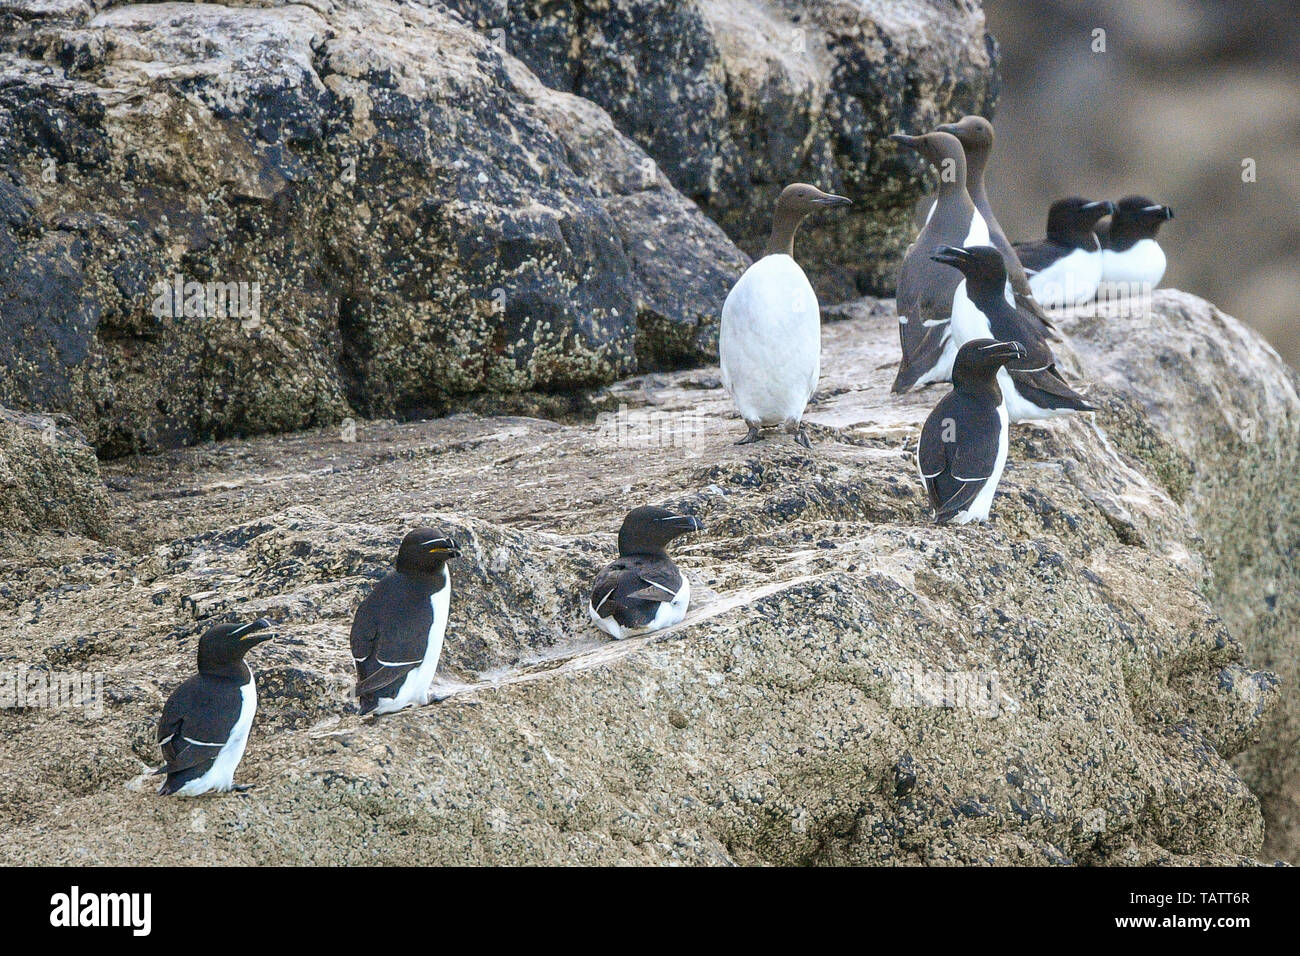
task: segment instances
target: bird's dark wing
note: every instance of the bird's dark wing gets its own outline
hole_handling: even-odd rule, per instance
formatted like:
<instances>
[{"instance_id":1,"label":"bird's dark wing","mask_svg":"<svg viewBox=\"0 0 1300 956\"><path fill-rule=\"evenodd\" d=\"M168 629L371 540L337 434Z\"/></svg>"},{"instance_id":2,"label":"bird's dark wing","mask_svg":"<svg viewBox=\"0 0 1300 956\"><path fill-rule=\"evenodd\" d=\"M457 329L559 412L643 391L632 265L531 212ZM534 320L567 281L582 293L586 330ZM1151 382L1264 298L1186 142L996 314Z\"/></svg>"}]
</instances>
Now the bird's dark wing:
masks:
<instances>
[{"instance_id":1,"label":"bird's dark wing","mask_svg":"<svg viewBox=\"0 0 1300 956\"><path fill-rule=\"evenodd\" d=\"M950 334L949 323L954 292L963 278L958 270L932 261L929 257L933 253L924 231L905 258L900 272L896 299L902 357L892 390L897 393L906 391L939 361Z\"/></svg>"},{"instance_id":2,"label":"bird's dark wing","mask_svg":"<svg viewBox=\"0 0 1300 956\"><path fill-rule=\"evenodd\" d=\"M671 560L631 556L620 558L603 569L598 576L592 591L591 605L599 617L612 617L623 627L645 627L653 621L661 604L673 600L682 587L682 576Z\"/></svg>"},{"instance_id":3,"label":"bird's dark wing","mask_svg":"<svg viewBox=\"0 0 1300 956\"><path fill-rule=\"evenodd\" d=\"M1089 403L1087 399L1071 388L1054 364L1045 369L1036 371L1023 371L1009 368L1008 371L1021 397L1042 408L1067 408L1080 411L1095 411L1097 407Z\"/></svg>"},{"instance_id":4,"label":"bird's dark wing","mask_svg":"<svg viewBox=\"0 0 1300 956\"><path fill-rule=\"evenodd\" d=\"M1038 241L1014 244L1014 248L1026 272L1032 274L1043 270L1069 251L1069 250L1057 243L1047 239Z\"/></svg>"},{"instance_id":5,"label":"bird's dark wing","mask_svg":"<svg viewBox=\"0 0 1300 956\"><path fill-rule=\"evenodd\" d=\"M954 392L945 397L930 414L923 428L918 451L918 465L935 514L935 523L943 523L971 505L991 475L997 460L1001 423L995 408L982 408Z\"/></svg>"},{"instance_id":6,"label":"bird's dark wing","mask_svg":"<svg viewBox=\"0 0 1300 956\"><path fill-rule=\"evenodd\" d=\"M242 708L242 697L239 683L233 680L196 675L181 685L166 702L158 727L157 739L166 763L156 772L170 775L211 764L228 739Z\"/></svg>"},{"instance_id":7,"label":"bird's dark wing","mask_svg":"<svg viewBox=\"0 0 1300 956\"><path fill-rule=\"evenodd\" d=\"M360 697L377 696L380 691L400 683L410 671L422 663L427 652L429 634L434 622L433 608L428 597L417 593L407 585L395 571L380 581L357 609L350 635L350 644L358 676L356 695Z\"/></svg>"}]
</instances>

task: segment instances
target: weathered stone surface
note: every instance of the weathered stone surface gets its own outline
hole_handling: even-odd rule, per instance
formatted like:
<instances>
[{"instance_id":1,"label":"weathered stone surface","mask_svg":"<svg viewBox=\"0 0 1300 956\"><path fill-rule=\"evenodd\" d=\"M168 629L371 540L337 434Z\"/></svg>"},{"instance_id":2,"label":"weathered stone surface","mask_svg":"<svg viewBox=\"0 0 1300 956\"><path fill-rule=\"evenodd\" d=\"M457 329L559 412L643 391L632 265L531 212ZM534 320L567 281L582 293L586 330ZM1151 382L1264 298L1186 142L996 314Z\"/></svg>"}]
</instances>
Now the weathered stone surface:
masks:
<instances>
[{"instance_id":1,"label":"weathered stone surface","mask_svg":"<svg viewBox=\"0 0 1300 956\"><path fill-rule=\"evenodd\" d=\"M571 389L605 383L636 370L696 363L716 348L716 310L746 259L597 108L545 89L522 67L443 8L378 0L231 6L213 4L49 5L9 0L0 58L0 399L18 407L65 410L76 418L101 454L110 456L230 435L286 431L363 415L417 415L448 410L468 395ZM155 283L221 283L195 298L182 284L184 316L167 314ZM245 282L244 312L229 318L216 293Z\"/></svg>"},{"instance_id":2,"label":"weathered stone surface","mask_svg":"<svg viewBox=\"0 0 1300 956\"><path fill-rule=\"evenodd\" d=\"M1185 293L1169 290L1156 292L1154 309L1134 316L1114 306L1097 318L1076 317L1065 324L1083 364L1111 388L1132 398L1148 423L1188 464L1173 464L1167 454L1150 448L1147 439L1130 435L1117 438L1122 447L1149 460L1168 487L1180 489L1178 497L1200 531L1200 545L1212 572L1206 595L1256 666L1276 672L1284 689L1283 702L1262 734L1262 742L1237 758L1244 777L1261 797L1268 826L1265 852L1300 863L1300 601L1300 408L1297 375L1262 338L1208 303Z\"/></svg>"},{"instance_id":3,"label":"weathered stone surface","mask_svg":"<svg viewBox=\"0 0 1300 956\"><path fill-rule=\"evenodd\" d=\"M1265 507L1212 496L1200 450L1224 438L1202 427L1210 410L1180 399L1148 419L1144 407L1161 394L1154 374L1130 384L1102 361L1106 331L1077 326L1081 349L1097 348L1099 414L1018 429L989 527L934 528L915 475L912 445L939 389L890 396L897 322L887 302L825 327L824 377L814 409L812 454L782 438L735 448L740 428L712 369L642 376L592 396L592 408L623 405L622 418L564 422L466 415L420 424L362 423L352 443L332 430L222 444L107 464L115 527L106 544L0 557L0 659L105 674L103 716L72 710L0 711L0 862L364 863L524 862L1192 864L1267 860L1260 803L1230 762L1292 705L1220 617L1213 598L1240 560L1212 546L1207 531ZM463 542L443 671L454 694L444 703L371 722L356 717L347 636L351 612L386 565L402 530L420 521L445 527ZM256 650L263 700L240 778L252 792L191 802L151 794L152 723L168 691L191 669L197 635L215 620L269 614L281 621L282 638ZM686 621L656 638L609 642L584 617L584 591L630 504L659 500L702 517L706 531L675 549L696 595ZM1128 338L1126 361L1183 368L1239 362L1255 405L1295 418L1294 380L1240 327L1180 293L1157 296L1152 339ZM1254 469L1272 445L1240 446Z\"/></svg>"},{"instance_id":4,"label":"weathered stone surface","mask_svg":"<svg viewBox=\"0 0 1300 956\"><path fill-rule=\"evenodd\" d=\"M0 538L13 540L15 536L46 532L66 532L93 535L104 531L107 525L107 499L94 452L66 420L15 412L0 407Z\"/></svg>"},{"instance_id":5,"label":"weathered stone surface","mask_svg":"<svg viewBox=\"0 0 1300 956\"><path fill-rule=\"evenodd\" d=\"M854 199L855 207L832 223L807 231L799 245L811 278L826 302L855 294L892 292L897 262L913 237L910 213L920 193L925 166L887 141L890 132L922 130L972 111L987 115L997 99L996 50L979 4L939 4L917 0L559 0L447 0L452 7L530 66L545 84L580 95L604 107L620 128L655 158L676 188L700 204L748 254L756 255L766 241L774 199L788 182L805 180Z\"/></svg>"}]
</instances>

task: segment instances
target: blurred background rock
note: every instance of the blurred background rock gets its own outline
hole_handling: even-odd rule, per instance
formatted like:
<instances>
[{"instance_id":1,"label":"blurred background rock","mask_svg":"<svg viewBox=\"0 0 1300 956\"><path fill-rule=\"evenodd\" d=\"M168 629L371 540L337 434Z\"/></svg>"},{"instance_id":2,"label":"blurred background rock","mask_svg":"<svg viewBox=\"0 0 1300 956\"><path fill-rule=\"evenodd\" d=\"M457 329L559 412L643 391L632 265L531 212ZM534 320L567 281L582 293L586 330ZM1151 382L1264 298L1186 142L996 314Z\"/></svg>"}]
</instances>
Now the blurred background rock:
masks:
<instances>
[{"instance_id":1,"label":"blurred background rock","mask_svg":"<svg viewBox=\"0 0 1300 956\"><path fill-rule=\"evenodd\" d=\"M1013 239L1041 237L1050 200L1072 194L1113 199L1136 192L1173 206L1178 217L1161 231L1170 264L1163 284L1198 293L1261 331L1293 366L1300 365L1296 301L1300 254L1300 4L1281 0L986 0L988 27L1001 46L1002 95L997 113L999 145L989 172L990 190L1004 227ZM1242 160L1256 160L1257 182L1242 182ZM1106 52L1093 53L1093 30L1105 29Z\"/></svg>"}]
</instances>

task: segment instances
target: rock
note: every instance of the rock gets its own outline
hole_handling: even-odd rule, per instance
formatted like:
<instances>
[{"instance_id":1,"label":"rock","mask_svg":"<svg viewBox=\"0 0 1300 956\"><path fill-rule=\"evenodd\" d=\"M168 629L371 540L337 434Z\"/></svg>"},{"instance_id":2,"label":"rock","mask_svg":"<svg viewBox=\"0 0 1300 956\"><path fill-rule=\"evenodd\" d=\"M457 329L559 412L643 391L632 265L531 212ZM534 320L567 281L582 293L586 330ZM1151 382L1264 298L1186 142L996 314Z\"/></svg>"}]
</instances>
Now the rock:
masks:
<instances>
[{"instance_id":1,"label":"rock","mask_svg":"<svg viewBox=\"0 0 1300 956\"><path fill-rule=\"evenodd\" d=\"M107 527L108 504L96 457L84 440L65 420L0 409L0 538L52 531L94 535L102 533Z\"/></svg>"},{"instance_id":2,"label":"rock","mask_svg":"<svg viewBox=\"0 0 1300 956\"><path fill-rule=\"evenodd\" d=\"M1258 472L1286 443L1245 446L1206 426L1221 405L1296 419L1294 379L1249 333L1191 297L1165 292L1113 356L1107 322L1071 324L1081 354L1097 368L1098 415L1017 428L990 526L954 528L931 525L910 450L937 390L891 396L897 323L887 303L868 303L825 327L824 377L811 412L812 453L778 436L756 446L732 446L742 427L710 369L644 375L602 391L600 402L618 409L581 422L464 414L426 423L359 422L351 440L332 429L211 445L103 466L116 495L108 544L34 560L0 597L0 658L103 672L105 708L93 725L75 709L0 711L7 747L0 755L0 863L507 863L1218 864L1268 861L1261 803L1232 759L1248 770L1295 699L1240 641L1265 633L1224 620L1263 586L1241 559L1217 544L1213 529L1277 520L1261 490L1294 490L1294 478ZM463 542L442 671L447 701L375 721L356 716L347 633L355 606L388 565L402 531L421 522L445 528ZM274 616L282 636L255 651L264 695L240 777L250 793L202 801L162 800L148 791L149 728L168 691L191 670L198 635L215 620ZM609 642L585 618L583 595L628 506L651 500L700 516L707 530L674 549L695 594L686 621L654 637ZM1242 450L1259 499L1226 497L1214 451L1225 461ZM1214 402L1190 400L1194 374L1216 366L1224 376ZM1130 379L1111 370L1129 361L1149 369ZM1227 587L1219 576L1235 563L1243 573Z\"/></svg>"},{"instance_id":3,"label":"rock","mask_svg":"<svg viewBox=\"0 0 1300 956\"><path fill-rule=\"evenodd\" d=\"M988 116L997 98L997 51L978 4L934 4L916 0L864 3L859 0L645 0L500 3L495 0L448 0L449 5L527 64L547 86L577 94L602 106L621 130L653 156L675 187L696 202L752 257L765 245L775 199L785 184L802 179L855 200L849 213L802 231L799 254L824 301L838 301L852 294L892 294L897 264L914 235L910 215L921 191L926 166L887 141L890 132L923 130L974 111Z\"/></svg>"},{"instance_id":4,"label":"rock","mask_svg":"<svg viewBox=\"0 0 1300 956\"><path fill-rule=\"evenodd\" d=\"M1300 730L1300 569L1294 543L1300 536L1300 386L1295 372L1256 334L1202 299L1174 290L1159 290L1151 308L1134 313L1117 303L1095 317L1075 316L1065 325L1083 364L1100 381L1133 399L1147 423L1144 434L1124 433L1113 436L1120 447L1146 460L1161 482L1184 503L1198 529L1211 576L1207 593L1213 606L1256 665L1276 672L1283 689L1282 701L1262 733L1262 742L1237 758L1244 777L1261 798L1268 826L1265 852L1300 863L1300 755L1293 746ZM1247 710L1260 699L1257 686L1228 671L1222 679ZM1172 446L1181 461L1175 464L1160 446Z\"/></svg>"},{"instance_id":5,"label":"rock","mask_svg":"<svg viewBox=\"0 0 1300 956\"><path fill-rule=\"evenodd\" d=\"M272 6L198 4L90 5L11 0L3 9L14 20L0 47L0 402L70 413L106 458L228 436L295 430L361 416L419 416L446 412L472 396L568 390L606 383L634 371L698 363L716 350L716 307L747 260L595 106L545 89L522 66L443 9L376 0Z\"/></svg>"}]
</instances>

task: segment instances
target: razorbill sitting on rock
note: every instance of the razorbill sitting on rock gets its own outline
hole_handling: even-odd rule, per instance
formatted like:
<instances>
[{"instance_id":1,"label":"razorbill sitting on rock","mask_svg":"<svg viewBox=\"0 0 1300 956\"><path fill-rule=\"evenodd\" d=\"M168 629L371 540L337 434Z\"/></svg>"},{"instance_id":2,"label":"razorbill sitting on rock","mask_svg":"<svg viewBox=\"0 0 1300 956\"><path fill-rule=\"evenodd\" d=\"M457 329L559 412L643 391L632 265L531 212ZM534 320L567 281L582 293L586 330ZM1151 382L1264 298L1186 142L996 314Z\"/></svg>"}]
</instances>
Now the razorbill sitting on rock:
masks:
<instances>
[{"instance_id":1,"label":"razorbill sitting on rock","mask_svg":"<svg viewBox=\"0 0 1300 956\"><path fill-rule=\"evenodd\" d=\"M605 567L597 577L589 601L589 615L599 628L618 640L636 634L653 632L680 622L687 612L691 587L664 549L667 544L679 535L702 530L701 522L694 517L677 515L663 508L646 506L637 508L628 513L618 534L619 558Z\"/></svg>"},{"instance_id":2,"label":"razorbill sitting on rock","mask_svg":"<svg viewBox=\"0 0 1300 956\"><path fill-rule=\"evenodd\" d=\"M1006 462L1008 447L1008 418L996 374L1005 363L1023 359L1026 351L1019 343L977 339L960 347L953 368L953 390L941 399L923 425L916 461L938 524L986 521Z\"/></svg>"},{"instance_id":3,"label":"razorbill sitting on rock","mask_svg":"<svg viewBox=\"0 0 1300 956\"><path fill-rule=\"evenodd\" d=\"M194 796L213 791L224 792L234 789L233 776L243 756L256 709L256 692L253 674L242 659L249 649L273 637L268 619L261 619L247 624L222 623L203 634L198 643L198 673L181 684L166 701L158 726L157 740L167 763L154 773L167 775L158 792L165 795Z\"/></svg>"},{"instance_id":4,"label":"razorbill sitting on rock","mask_svg":"<svg viewBox=\"0 0 1300 956\"><path fill-rule=\"evenodd\" d=\"M1078 196L1055 201L1049 209L1046 239L1013 245L1028 275L1031 288L1037 301L1046 308L1053 309L1085 304L1094 298L1101 276L1101 246L1093 229L1101 218L1113 212L1113 204L1107 201L1091 202Z\"/></svg>"},{"instance_id":5,"label":"razorbill sitting on rock","mask_svg":"<svg viewBox=\"0 0 1300 956\"><path fill-rule=\"evenodd\" d=\"M430 528L418 528L406 534L397 553L394 570L382 578L357 609L349 638L357 673L356 695L360 698L360 713L384 714L428 703L449 617L451 585L447 562L461 555L455 541Z\"/></svg>"},{"instance_id":6,"label":"razorbill sitting on rock","mask_svg":"<svg viewBox=\"0 0 1300 956\"><path fill-rule=\"evenodd\" d=\"M792 254L795 234L805 217L819 209L852 204L848 198L825 193L809 184L789 184L777 200L770 238L763 256L753 263L730 290L722 308L719 346L721 378L749 430L738 445L760 440L761 427L779 425L805 447L811 447L802 425L802 415L815 390L820 374L820 308L814 290Z\"/></svg>"},{"instance_id":7,"label":"razorbill sitting on rock","mask_svg":"<svg viewBox=\"0 0 1300 956\"><path fill-rule=\"evenodd\" d=\"M892 389L897 394L916 386L949 380L957 347L950 334L949 323L960 276L929 259L931 253L937 246L986 244L990 241L988 227L966 190L966 159L961 143L948 132L932 132L919 136L891 135L890 139L916 151L939 170L939 185L934 210L901 264L897 286L897 309L902 357Z\"/></svg>"},{"instance_id":8,"label":"razorbill sitting on rock","mask_svg":"<svg viewBox=\"0 0 1300 956\"><path fill-rule=\"evenodd\" d=\"M1158 286L1166 270L1166 256L1156 239L1157 232L1164 223L1174 218L1173 209L1140 196L1129 196L1118 201L1108 223L1101 223L1096 231L1102 247L1101 261L1102 267L1101 281L1112 295L1152 290Z\"/></svg>"},{"instance_id":9,"label":"razorbill sitting on rock","mask_svg":"<svg viewBox=\"0 0 1300 956\"><path fill-rule=\"evenodd\" d=\"M1068 385L1057 369L1054 355L1041 326L1033 316L1007 302L1003 293L1006 281L1004 258L996 248L987 245L966 248L942 247L933 253L934 261L954 267L964 276L955 300L951 323L953 340L960 346L972 340L990 338L1018 343L1026 352L1021 358L1007 363L997 374L1009 418L1012 423L1056 417L1076 411L1094 411L1094 407Z\"/></svg>"}]
</instances>

